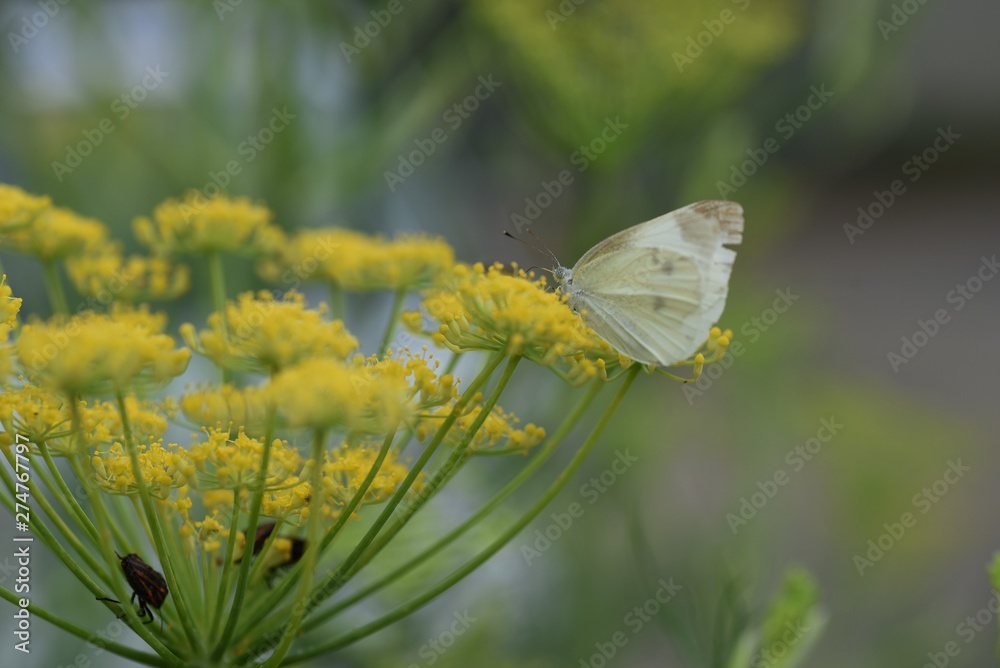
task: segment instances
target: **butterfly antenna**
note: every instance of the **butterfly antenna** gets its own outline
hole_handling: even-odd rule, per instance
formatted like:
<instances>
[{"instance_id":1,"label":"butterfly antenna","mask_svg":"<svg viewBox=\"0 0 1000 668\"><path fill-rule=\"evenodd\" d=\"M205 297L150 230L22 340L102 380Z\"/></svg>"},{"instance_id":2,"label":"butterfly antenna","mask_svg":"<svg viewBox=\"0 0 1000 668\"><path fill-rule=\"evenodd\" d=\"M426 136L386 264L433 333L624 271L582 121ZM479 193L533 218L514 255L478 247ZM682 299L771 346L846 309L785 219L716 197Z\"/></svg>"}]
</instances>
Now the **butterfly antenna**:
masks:
<instances>
[{"instance_id":1,"label":"butterfly antenna","mask_svg":"<svg viewBox=\"0 0 1000 668\"><path fill-rule=\"evenodd\" d=\"M515 236L506 230L502 233L508 237L523 244L529 248L548 257L554 262L556 266L561 266L561 264L553 252L543 245L541 247L531 244L524 240ZM533 234L531 235L537 239L537 237ZM530 228L528 233L531 234Z\"/></svg>"},{"instance_id":2,"label":"butterfly antenna","mask_svg":"<svg viewBox=\"0 0 1000 668\"><path fill-rule=\"evenodd\" d=\"M561 266L561 264L556 256L542 241L533 231L531 228L528 228L527 233L534 239L535 239L547 255L555 262L557 266Z\"/></svg>"}]
</instances>

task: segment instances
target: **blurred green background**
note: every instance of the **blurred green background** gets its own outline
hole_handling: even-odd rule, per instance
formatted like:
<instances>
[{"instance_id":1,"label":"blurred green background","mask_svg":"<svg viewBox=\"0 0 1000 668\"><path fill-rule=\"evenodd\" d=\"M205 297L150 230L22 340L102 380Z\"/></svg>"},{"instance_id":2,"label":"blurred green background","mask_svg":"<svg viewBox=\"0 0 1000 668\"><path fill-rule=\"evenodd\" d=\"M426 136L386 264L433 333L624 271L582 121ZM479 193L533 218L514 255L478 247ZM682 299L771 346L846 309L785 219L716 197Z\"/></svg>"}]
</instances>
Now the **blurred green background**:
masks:
<instances>
[{"instance_id":1,"label":"blurred green background","mask_svg":"<svg viewBox=\"0 0 1000 668\"><path fill-rule=\"evenodd\" d=\"M814 577L827 628L802 665L821 668L946 665L993 666L997 626L986 568L1000 540L991 509L998 505L996 434L1000 281L969 284L969 298L955 296L997 251L1000 51L994 34L1000 6L990 1L621 0L402 0L366 2L52 2L5 2L0 9L0 178L107 223L132 246L129 223L163 200L212 183L268 203L285 229L337 223L370 232L420 230L445 236L463 261L549 263L500 234L529 227L568 264L608 234L699 199L729 198L744 204L747 224L721 326L733 328L744 352L691 389L654 376L641 378L581 477L550 508L557 515L578 501L586 511L537 559L522 551L554 521L549 513L473 577L416 616L316 666L600 666L599 648L620 631L628 640L605 663L620 666L725 666L743 629L759 628L788 568L801 567ZM553 428L575 397L551 375L526 371L504 401L524 419ZM101 666L123 665L36 621L36 652L26 658L2 643L5 665L71 665L79 653ZM453 493L436 506L444 524L482 502L482 488L507 462L469 466ZM52 562L34 594L42 604L79 605L82 624L99 609ZM2 261L26 314L47 312L37 265L6 255ZM363 336L380 332L387 295L350 301L348 326ZM175 319L202 322L211 300L196 266L193 292L171 308ZM626 616L672 578L681 591L637 629ZM583 485L607 472L625 449L638 460L599 493ZM442 652L429 649L465 610L475 621ZM262 286L248 266L227 264L231 291ZM914 335L940 308L950 317L932 336ZM924 342L904 364L889 358L904 351L903 337ZM881 537L884 555L858 570ZM907 511L916 523L891 536ZM759 655L743 665L781 665ZM951 641L958 655L940 658Z\"/></svg>"}]
</instances>

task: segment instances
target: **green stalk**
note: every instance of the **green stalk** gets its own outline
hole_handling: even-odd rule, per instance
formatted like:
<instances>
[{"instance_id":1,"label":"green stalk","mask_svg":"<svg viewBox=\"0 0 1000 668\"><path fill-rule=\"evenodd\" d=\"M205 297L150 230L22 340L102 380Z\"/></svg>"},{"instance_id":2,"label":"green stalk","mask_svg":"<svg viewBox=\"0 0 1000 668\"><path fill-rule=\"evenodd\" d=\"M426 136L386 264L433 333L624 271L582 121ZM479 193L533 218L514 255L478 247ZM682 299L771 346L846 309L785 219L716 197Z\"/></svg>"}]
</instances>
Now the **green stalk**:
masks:
<instances>
[{"instance_id":1,"label":"green stalk","mask_svg":"<svg viewBox=\"0 0 1000 668\"><path fill-rule=\"evenodd\" d=\"M216 251L209 251L206 255L210 279L210 284L214 311L218 313L220 318L220 325L222 329L224 339L228 342L228 328L226 318L226 292L224 268L220 254ZM222 367L223 383L229 383L231 379L231 371Z\"/></svg>"},{"instance_id":2,"label":"green stalk","mask_svg":"<svg viewBox=\"0 0 1000 668\"><path fill-rule=\"evenodd\" d=\"M61 493L54 495L60 500L61 504L70 516L74 517L79 525L91 538L95 543L98 539L96 529L82 508L69 488L57 467L45 442L41 441L37 445L55 481L57 487Z\"/></svg>"},{"instance_id":3,"label":"green stalk","mask_svg":"<svg viewBox=\"0 0 1000 668\"><path fill-rule=\"evenodd\" d=\"M351 518L378 474L394 440L397 428L395 427L388 432L376 457L366 476L348 504L344 508L334 524L321 541L320 550L325 550L336 537L347 521Z\"/></svg>"},{"instance_id":4,"label":"green stalk","mask_svg":"<svg viewBox=\"0 0 1000 668\"><path fill-rule=\"evenodd\" d=\"M64 521L32 479L28 479L27 483L23 483L29 490L31 500L40 507L45 514L83 560L105 584L109 581L109 572L115 572L105 570L81 542L74 532ZM15 458L13 450L9 449L5 454L12 470L16 470ZM33 528L39 518L36 514L31 523ZM34 469L31 458L27 458L30 466L29 470ZM16 491L12 485L12 492Z\"/></svg>"},{"instance_id":5,"label":"green stalk","mask_svg":"<svg viewBox=\"0 0 1000 668\"><path fill-rule=\"evenodd\" d=\"M390 316L379 349L379 357L385 356L388 351L397 322L403 307L406 295L406 288L398 288L395 292Z\"/></svg>"},{"instance_id":6,"label":"green stalk","mask_svg":"<svg viewBox=\"0 0 1000 668\"><path fill-rule=\"evenodd\" d=\"M32 531L37 533L44 544L52 550L56 555L91 592L97 594L101 593L101 588L77 562L61 544L54 534L40 517L35 516L29 523ZM13 479L5 468L0 467L0 476L13 495L16 491ZM109 581L107 571L97 567L95 571L103 581ZM6 455L13 471L14 470L13 453L9 451ZM10 505L12 516L15 510L14 500L10 499ZM39 498L32 491L32 498ZM29 485L29 490L33 489Z\"/></svg>"},{"instance_id":7,"label":"green stalk","mask_svg":"<svg viewBox=\"0 0 1000 668\"><path fill-rule=\"evenodd\" d=\"M210 279L210 284L213 302L213 309L221 315L225 316L226 295L225 276L221 256L217 251L210 251L206 255ZM224 316L222 322L223 331L226 332L226 322Z\"/></svg>"},{"instance_id":8,"label":"green stalk","mask_svg":"<svg viewBox=\"0 0 1000 668\"><path fill-rule=\"evenodd\" d=\"M458 400L447 418L411 468L408 474L355 549L340 568L324 579L311 598L317 605L331 595L344 584L339 579L344 565L355 560L379 532L408 491L449 430L471 400L496 369L505 357L501 352L491 356L489 361ZM266 647L272 643L274 633L270 633L262 640L256 643L255 647ZM250 628L245 630L259 636L258 619L253 620ZM255 656L261 652L251 651L247 656Z\"/></svg>"},{"instance_id":9,"label":"green stalk","mask_svg":"<svg viewBox=\"0 0 1000 668\"><path fill-rule=\"evenodd\" d=\"M55 314L69 315L69 311L65 294L59 275L57 267L52 260L42 260L43 277L43 281Z\"/></svg>"},{"instance_id":10,"label":"green stalk","mask_svg":"<svg viewBox=\"0 0 1000 668\"><path fill-rule=\"evenodd\" d=\"M27 608L30 613L92 644L112 653L142 664L164 668L172 665L155 654L146 653L106 639L92 631L79 627L55 615L32 601ZM19 597L5 588L0 586L0 596L15 605L19 605Z\"/></svg>"},{"instance_id":11,"label":"green stalk","mask_svg":"<svg viewBox=\"0 0 1000 668\"><path fill-rule=\"evenodd\" d=\"M559 493L574 475L595 445L642 366L635 364L629 371L622 385L590 435L570 462L546 492L523 516L476 556L451 574L441 580L429 590L381 617L340 636L288 656L285 665L290 665L343 647L366 637L411 614L431 601L475 570L503 547L531 522Z\"/></svg>"},{"instance_id":12,"label":"green stalk","mask_svg":"<svg viewBox=\"0 0 1000 668\"><path fill-rule=\"evenodd\" d=\"M81 480L95 516L96 526L100 538L98 545L111 574L121 570L120 561L113 550L110 529L110 519L103 504L103 499L93 482L96 478L91 461L84 454L80 459L83 469L84 476ZM172 666L185 666L183 662L143 625L132 605L122 604L123 610L131 628L155 651ZM73 429L82 451L82 430L78 404L75 397L70 397L70 401ZM126 590L123 583L124 578L110 577L111 590L120 601L129 600L131 593ZM100 598L105 593L86 576L82 577L77 573L80 569L73 561L66 564L88 588ZM113 610L111 602L105 601L105 606Z\"/></svg>"},{"instance_id":13,"label":"green stalk","mask_svg":"<svg viewBox=\"0 0 1000 668\"><path fill-rule=\"evenodd\" d=\"M344 321L346 313L345 299L343 290L335 281L330 281L330 298L331 300L330 307L331 319Z\"/></svg>"},{"instance_id":14,"label":"green stalk","mask_svg":"<svg viewBox=\"0 0 1000 668\"><path fill-rule=\"evenodd\" d=\"M120 524L131 533L133 533L133 526L131 522L120 521L111 523L111 529L114 533L116 540L121 544L127 544L123 530L119 525ZM68 459L72 469L78 480L82 482L87 479L79 460L84 456L79 454ZM116 504L118 507L113 510L116 516L121 517L120 504ZM100 540L100 536L98 532L96 540ZM95 525L95 531L97 530Z\"/></svg>"},{"instance_id":15,"label":"green stalk","mask_svg":"<svg viewBox=\"0 0 1000 668\"><path fill-rule=\"evenodd\" d=\"M196 653L201 651L201 640L193 626L193 620L186 602L186 597L193 588L186 587L178 580L171 555L165 543L164 534L154 507L151 495L143 477L137 448L132 431L123 394L118 390L116 397L122 424L126 449L130 459L133 475L135 479L151 538L164 570L164 575L170 589L174 595L173 599L177 608L178 616L190 643Z\"/></svg>"},{"instance_id":16,"label":"green stalk","mask_svg":"<svg viewBox=\"0 0 1000 668\"><path fill-rule=\"evenodd\" d=\"M211 628L209 639L217 637L218 626L221 621L221 612L224 608L228 592L229 578L238 532L239 509L240 501L240 488L236 487L233 491L233 508L225 557L215 608L215 614L212 615ZM252 538L248 534L244 534L244 545L243 560L248 560L252 550L251 543Z\"/></svg>"},{"instance_id":17,"label":"green stalk","mask_svg":"<svg viewBox=\"0 0 1000 668\"><path fill-rule=\"evenodd\" d=\"M415 513L429 501L457 471L464 460L469 445L492 411L506 387L513 372L521 358L516 356L509 359L507 366L492 393L483 404L477 417L447 459L421 491L418 497L407 504L392 517L390 526L373 541L363 556L368 562L384 547L389 543ZM361 567L360 558L344 572L345 579L354 575Z\"/></svg>"},{"instance_id":18,"label":"green stalk","mask_svg":"<svg viewBox=\"0 0 1000 668\"><path fill-rule=\"evenodd\" d=\"M320 542L320 555L324 552L350 518L363 499L378 473L390 449L396 433L396 428L392 428L387 434L373 464L370 468L361 484L334 524ZM264 610L272 610L290 589L299 575L301 560L259 607ZM262 555L267 553L262 550ZM276 531L271 534L276 535Z\"/></svg>"},{"instance_id":19,"label":"green stalk","mask_svg":"<svg viewBox=\"0 0 1000 668\"><path fill-rule=\"evenodd\" d=\"M463 535L499 506L507 498L523 484L547 461L564 438L580 419L592 401L603 387L603 381L595 380L588 391L559 427L547 440L545 444L536 454L528 465L523 469L498 492L478 511L457 527L401 566L329 608L313 616L306 622L304 629L308 631L379 590L393 583L425 562ZM381 546L377 544L359 560L355 570L359 569L368 563Z\"/></svg>"},{"instance_id":20,"label":"green stalk","mask_svg":"<svg viewBox=\"0 0 1000 668\"><path fill-rule=\"evenodd\" d=\"M464 452L498 401L521 358L516 356L509 359L506 368L487 401L483 405L478 415L450 456L421 491L418 498L413 500L400 509L391 519L391 523L384 532L376 537L371 531L365 538L369 538L368 542L363 540L333 574L331 582L346 582L360 567L355 567L355 563L366 552L378 552L405 524L410 517L432 497L436 492L457 470L462 461ZM332 591L323 598L328 598ZM379 543L372 543L377 539Z\"/></svg>"},{"instance_id":21,"label":"green stalk","mask_svg":"<svg viewBox=\"0 0 1000 668\"><path fill-rule=\"evenodd\" d=\"M275 410L270 406L267 415L264 440L259 471L259 481L251 500L249 522L245 532L246 544L238 573L233 603L223 632L211 654L212 659L217 661L225 651L241 614L248 583L252 550L250 545L256 534L264 494L267 484L267 476L275 425ZM275 527L274 536L278 533ZM222 614L221 608L217 613Z\"/></svg>"},{"instance_id":22,"label":"green stalk","mask_svg":"<svg viewBox=\"0 0 1000 668\"><path fill-rule=\"evenodd\" d=\"M301 576L301 587L295 603L292 607L291 616L279 645L265 664L263 668L274 668L279 665L291 646L296 636L299 626L307 611L311 588L320 549L320 533L322 518L323 495L320 491L322 487L323 459L326 436L326 429L316 429L313 442L312 455L314 464L311 473L311 495L310 513L307 525L307 546L301 561L305 562Z\"/></svg>"},{"instance_id":23,"label":"green stalk","mask_svg":"<svg viewBox=\"0 0 1000 668\"><path fill-rule=\"evenodd\" d=\"M259 554L264 555L268 554L273 544L280 536L280 530L284 522L284 518L276 518L273 529L262 545ZM250 585L255 585L260 579L261 573L265 566L266 559L255 559L250 569L249 581Z\"/></svg>"}]
</instances>

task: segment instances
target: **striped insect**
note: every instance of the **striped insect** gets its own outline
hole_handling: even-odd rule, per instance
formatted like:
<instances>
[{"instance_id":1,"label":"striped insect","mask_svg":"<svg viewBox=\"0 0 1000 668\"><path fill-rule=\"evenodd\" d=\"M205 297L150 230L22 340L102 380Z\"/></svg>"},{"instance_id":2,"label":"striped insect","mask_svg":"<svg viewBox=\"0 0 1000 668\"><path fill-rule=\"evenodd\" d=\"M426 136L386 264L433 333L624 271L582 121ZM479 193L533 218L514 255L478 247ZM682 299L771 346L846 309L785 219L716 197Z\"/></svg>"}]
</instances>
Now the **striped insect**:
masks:
<instances>
[{"instance_id":1,"label":"striped insect","mask_svg":"<svg viewBox=\"0 0 1000 668\"><path fill-rule=\"evenodd\" d=\"M304 553L307 543L304 539L296 537L277 536L272 539L272 544L264 557L263 565L265 569L266 578L269 584L278 570L291 566L300 560ZM269 522L258 526L256 530L253 544L252 555L259 555L278 524ZM242 556L234 560L237 564L241 560Z\"/></svg>"},{"instance_id":2,"label":"striped insect","mask_svg":"<svg viewBox=\"0 0 1000 668\"><path fill-rule=\"evenodd\" d=\"M139 606L138 618L148 617L147 624L153 622L153 614L149 606L159 609L164 602L169 592L164 577L145 562L136 553L130 553L123 557L116 552L126 579L133 591L130 603L134 603L138 598ZM97 598L102 600L121 604L117 600L109 598Z\"/></svg>"}]
</instances>

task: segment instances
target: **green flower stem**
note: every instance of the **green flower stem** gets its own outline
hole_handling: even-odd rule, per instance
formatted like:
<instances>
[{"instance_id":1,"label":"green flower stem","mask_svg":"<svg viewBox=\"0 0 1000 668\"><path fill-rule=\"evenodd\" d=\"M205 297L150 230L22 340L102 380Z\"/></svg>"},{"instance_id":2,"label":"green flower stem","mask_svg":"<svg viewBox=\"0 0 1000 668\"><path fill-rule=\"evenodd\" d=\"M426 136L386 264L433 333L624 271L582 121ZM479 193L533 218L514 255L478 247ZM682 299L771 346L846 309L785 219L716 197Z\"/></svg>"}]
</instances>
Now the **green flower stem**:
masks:
<instances>
[{"instance_id":1,"label":"green flower stem","mask_svg":"<svg viewBox=\"0 0 1000 668\"><path fill-rule=\"evenodd\" d=\"M301 585L299 593L291 611L291 617L287 624L279 645L264 665L264 668L274 668L279 665L289 650L297 634L299 626L307 611L313 579L320 550L319 544L324 496L320 491L322 488L323 464L326 435L326 429L316 429L312 449L313 467L311 473L311 491L310 512L307 524L307 545L302 560L305 564L300 575Z\"/></svg>"},{"instance_id":2,"label":"green flower stem","mask_svg":"<svg viewBox=\"0 0 1000 668\"><path fill-rule=\"evenodd\" d=\"M57 267L52 260L42 260L43 277L43 281L55 314L69 315L69 311L65 294L59 275Z\"/></svg>"},{"instance_id":3,"label":"green flower stem","mask_svg":"<svg viewBox=\"0 0 1000 668\"><path fill-rule=\"evenodd\" d=\"M320 552L324 551L336 537L361 503L365 495L378 474L387 455L391 448L397 429L395 427L388 432L376 457L365 478L350 501L341 512L335 523L323 538L320 544Z\"/></svg>"},{"instance_id":4,"label":"green flower stem","mask_svg":"<svg viewBox=\"0 0 1000 668\"><path fill-rule=\"evenodd\" d=\"M255 537L267 481L267 475L275 426L275 411L272 405L268 410L265 426L265 433L259 470L261 475L251 500L249 522L245 532L246 544L238 573L233 602L226 625L211 654L213 660L218 660L226 650L241 614L248 583L252 551L251 542ZM271 539L277 537L277 527L275 527Z\"/></svg>"},{"instance_id":5,"label":"green flower stem","mask_svg":"<svg viewBox=\"0 0 1000 668\"><path fill-rule=\"evenodd\" d=\"M187 594L195 589L193 583L182 583L178 580L173 561L164 540L163 530L159 522L149 489L145 482L142 472L137 447L132 431L123 394L119 391L115 394L121 419L126 449L130 459L133 474L154 546L161 562L166 580L173 597L180 621L195 653L201 651L201 640L193 626L194 622L186 601ZM191 584L190 588L184 585Z\"/></svg>"},{"instance_id":6,"label":"green flower stem","mask_svg":"<svg viewBox=\"0 0 1000 668\"><path fill-rule=\"evenodd\" d=\"M277 518L273 529L264 542L259 553L263 555L268 554L273 543L278 539L280 530L284 522L284 518ZM250 570L249 581L251 585L256 584L259 580L266 563L266 559L255 559Z\"/></svg>"},{"instance_id":7,"label":"green flower stem","mask_svg":"<svg viewBox=\"0 0 1000 668\"><path fill-rule=\"evenodd\" d=\"M395 292L390 316L379 349L379 357L384 356L388 351L396 325L403 307L407 293L405 288L398 288Z\"/></svg>"},{"instance_id":8,"label":"green flower stem","mask_svg":"<svg viewBox=\"0 0 1000 668\"><path fill-rule=\"evenodd\" d=\"M317 605L334 593L343 585L342 572L346 571L367 547L382 528L408 491L457 419L463 413L468 404L504 359L504 353L496 353L466 389L413 466L383 510L352 552L337 570L326 577L311 598ZM260 636L259 618L253 620L250 627L244 629L244 634L249 633ZM266 646L273 634L268 635L255 646ZM277 619L284 618L280 613L271 617ZM255 652L249 652L247 658L252 659Z\"/></svg>"},{"instance_id":9,"label":"green flower stem","mask_svg":"<svg viewBox=\"0 0 1000 668\"><path fill-rule=\"evenodd\" d=\"M360 504L378 473L390 449L396 433L395 427L387 435L373 463L361 484L334 524L320 542L320 555L324 552ZM291 588L299 577L302 561L292 567L292 569L277 587L259 606L253 609L255 614L273 609ZM277 528L272 533L272 537L277 535ZM266 554L266 545L260 554Z\"/></svg>"},{"instance_id":10,"label":"green flower stem","mask_svg":"<svg viewBox=\"0 0 1000 668\"><path fill-rule=\"evenodd\" d=\"M238 532L240 497L240 488L236 487L233 491L233 509L222 572L219 588L211 624L211 631L209 635L209 639L218 637L217 633L221 619L221 613L223 609L229 592L228 588L231 568ZM252 550L251 539L248 534L244 534L244 543L243 560L248 560Z\"/></svg>"},{"instance_id":11,"label":"green flower stem","mask_svg":"<svg viewBox=\"0 0 1000 668\"><path fill-rule=\"evenodd\" d=\"M191 566L191 562L182 552L180 540L172 539L165 542L172 563L184 571L183 576L178 578L183 584L185 595L185 602L190 605L189 614L196 615L193 619L204 619L206 628L209 620L204 615L205 609L203 599L208 596L200 578L196 577L194 570ZM155 507L158 517L158 527L172 527L172 523L167 514L167 505L159 502ZM195 593L201 594L195 597Z\"/></svg>"},{"instance_id":12,"label":"green flower stem","mask_svg":"<svg viewBox=\"0 0 1000 668\"><path fill-rule=\"evenodd\" d=\"M442 375L448 375L453 373L463 353L457 352L453 353L446 366Z\"/></svg>"},{"instance_id":13,"label":"green flower stem","mask_svg":"<svg viewBox=\"0 0 1000 668\"><path fill-rule=\"evenodd\" d=\"M335 281L330 281L330 311L332 320L344 320L346 313L346 309L344 293L343 289Z\"/></svg>"},{"instance_id":14,"label":"green flower stem","mask_svg":"<svg viewBox=\"0 0 1000 668\"><path fill-rule=\"evenodd\" d=\"M629 371L622 385L589 436L570 462L545 493L523 516L476 556L423 594L398 607L384 616L357 628L343 635L288 656L285 665L290 665L345 646L370 635L418 610L475 570L502 548L542 512L567 484L588 456L615 412L641 368L636 363Z\"/></svg>"},{"instance_id":15,"label":"green flower stem","mask_svg":"<svg viewBox=\"0 0 1000 668\"><path fill-rule=\"evenodd\" d=\"M344 575L348 578L354 575L362 566L361 559L366 557L365 564L389 543L415 513L429 501L458 470L467 457L467 448L492 411L506 387L521 357L515 356L510 358L502 375L490 396L483 404L476 418L463 435L462 440L456 445L446 461L436 472L417 497L398 511L391 519L391 523L372 543L366 551Z\"/></svg>"},{"instance_id":16,"label":"green flower stem","mask_svg":"<svg viewBox=\"0 0 1000 668\"><path fill-rule=\"evenodd\" d=\"M97 478L91 462L85 455L79 457L84 472L81 480L93 510L100 540L98 546L112 574L121 570L120 562L113 549L110 528L111 522L104 504L104 500L94 482ZM120 604L131 628L158 654L172 666L185 666L183 662L154 635L146 627L138 617L137 612L131 604ZM82 427L78 403L75 397L70 397L70 406L73 430L76 435L77 443L83 450ZM123 582L124 578L110 577L110 588L120 602L130 600L131 593L126 590ZM78 574L79 568L75 563L71 562L66 564L88 588L100 598L105 593L85 576ZM114 610L113 603L104 600L105 607Z\"/></svg>"},{"instance_id":17,"label":"green flower stem","mask_svg":"<svg viewBox=\"0 0 1000 668\"><path fill-rule=\"evenodd\" d=\"M115 535L116 540L121 544L127 544L122 529L119 525L123 525L127 530L132 531L132 523L123 521L121 522L112 522L111 529ZM78 480L84 485L83 481L87 480L83 469L79 461L81 457L86 455L80 455L68 458L71 467ZM116 510L116 515L120 516L120 506ZM98 531L97 540L101 539ZM97 530L95 525L95 531Z\"/></svg>"},{"instance_id":18,"label":"green flower stem","mask_svg":"<svg viewBox=\"0 0 1000 668\"><path fill-rule=\"evenodd\" d=\"M103 582L109 582L109 572L94 558L92 554L81 542L74 532L64 521L32 479L29 479L25 486L29 489L31 501L38 505L53 524L86 563ZM14 453L10 449L5 454L12 470L16 470ZM31 527L35 528L40 519L36 513L30 523ZM39 469L35 469L32 460L28 458L34 473L38 473ZM14 489L13 482L10 489Z\"/></svg>"},{"instance_id":19,"label":"green flower stem","mask_svg":"<svg viewBox=\"0 0 1000 668\"><path fill-rule=\"evenodd\" d=\"M55 615L32 601L27 608L30 613L86 641L107 651L145 665L160 667L166 667L172 665L155 654L144 652L110 641L91 631L77 626ZM5 588L0 586L0 596L15 605L19 605L19 597Z\"/></svg>"},{"instance_id":20,"label":"green flower stem","mask_svg":"<svg viewBox=\"0 0 1000 668\"><path fill-rule=\"evenodd\" d=\"M213 303L213 309L221 316L225 316L226 290L224 269L221 256L217 251L210 251L206 255L210 279L210 284ZM226 321L223 317L222 324L223 332L226 333Z\"/></svg>"},{"instance_id":21,"label":"green flower stem","mask_svg":"<svg viewBox=\"0 0 1000 668\"><path fill-rule=\"evenodd\" d=\"M94 593L98 594L102 591L100 586L91 577L64 548L57 538L42 519L36 515L32 517L29 523L32 532L37 533L42 542L53 551L84 585ZM13 495L15 489L14 480L6 468L0 466L0 477ZM99 567L94 570L102 580L108 581L107 571ZM12 452L5 453L12 470L16 470ZM28 486L34 500L40 498L37 494L33 484L29 482ZM10 502L11 513L15 515L15 505L12 498Z\"/></svg>"},{"instance_id":22,"label":"green flower stem","mask_svg":"<svg viewBox=\"0 0 1000 668\"><path fill-rule=\"evenodd\" d=\"M78 502L75 496L69 488L57 467L46 444L42 441L38 443L39 450L50 471L61 494L54 494L68 514L75 518L80 527L88 534L95 543L98 539L97 530Z\"/></svg>"},{"instance_id":23,"label":"green flower stem","mask_svg":"<svg viewBox=\"0 0 1000 668\"><path fill-rule=\"evenodd\" d=\"M226 290L224 269L221 256L218 251L210 251L206 253L214 311L219 313L220 323L224 338L228 341L228 329L225 310L226 304ZM222 367L223 383L229 383L231 379L231 370Z\"/></svg>"},{"instance_id":24,"label":"green flower stem","mask_svg":"<svg viewBox=\"0 0 1000 668\"><path fill-rule=\"evenodd\" d=\"M536 454L528 465L523 469L498 492L483 507L464 522L423 551L396 569L325 610L311 617L303 627L307 631L316 627L349 607L391 584L410 572L459 538L494 510L507 498L523 484L547 461L561 442L581 418L587 409L604 385L603 381L595 380L576 406ZM374 554L365 553L355 568L359 569L368 563Z\"/></svg>"}]
</instances>

